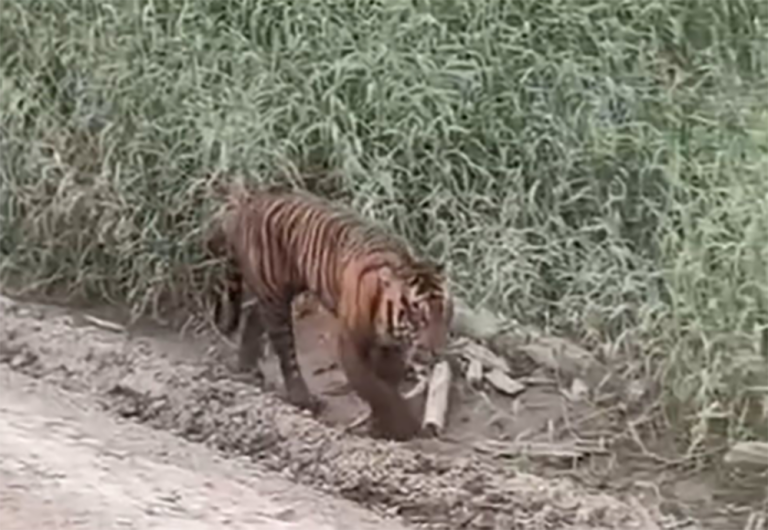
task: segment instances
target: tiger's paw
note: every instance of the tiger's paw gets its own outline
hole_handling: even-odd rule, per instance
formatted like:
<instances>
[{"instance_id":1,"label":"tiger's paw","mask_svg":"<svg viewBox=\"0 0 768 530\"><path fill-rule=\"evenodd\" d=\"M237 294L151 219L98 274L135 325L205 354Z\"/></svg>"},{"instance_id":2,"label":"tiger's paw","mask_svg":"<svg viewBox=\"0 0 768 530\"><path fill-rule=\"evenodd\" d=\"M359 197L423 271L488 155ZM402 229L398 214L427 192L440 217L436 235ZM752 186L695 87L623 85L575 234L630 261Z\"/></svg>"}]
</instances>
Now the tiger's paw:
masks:
<instances>
[{"instance_id":1,"label":"tiger's paw","mask_svg":"<svg viewBox=\"0 0 768 530\"><path fill-rule=\"evenodd\" d=\"M303 381L299 382L295 379L292 384L287 384L287 401L298 408L309 411L312 415L317 416L324 410L325 403L317 397L310 393L306 385Z\"/></svg>"},{"instance_id":2,"label":"tiger's paw","mask_svg":"<svg viewBox=\"0 0 768 530\"><path fill-rule=\"evenodd\" d=\"M397 441L405 441L424 436L424 432L420 423L416 417L410 414L406 414L396 418L390 418L385 422L375 420L371 421L370 428L370 433L372 437L381 438Z\"/></svg>"}]
</instances>

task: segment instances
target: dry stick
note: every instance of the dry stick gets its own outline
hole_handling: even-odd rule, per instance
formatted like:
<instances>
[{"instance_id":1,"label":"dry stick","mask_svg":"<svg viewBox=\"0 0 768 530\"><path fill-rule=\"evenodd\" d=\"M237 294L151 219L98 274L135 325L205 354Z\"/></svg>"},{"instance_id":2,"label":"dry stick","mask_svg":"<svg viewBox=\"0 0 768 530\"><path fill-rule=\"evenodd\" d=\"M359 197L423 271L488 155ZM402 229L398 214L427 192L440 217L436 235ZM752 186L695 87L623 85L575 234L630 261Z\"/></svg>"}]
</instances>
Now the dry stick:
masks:
<instances>
[{"instance_id":1,"label":"dry stick","mask_svg":"<svg viewBox=\"0 0 768 530\"><path fill-rule=\"evenodd\" d=\"M477 359L473 359L475 358L469 360L468 366L466 372L466 378L469 385L474 388L479 388L482 382L483 378L483 366L481 362Z\"/></svg>"},{"instance_id":2,"label":"dry stick","mask_svg":"<svg viewBox=\"0 0 768 530\"><path fill-rule=\"evenodd\" d=\"M449 400L449 394L452 376L450 365L447 361L440 361L433 369L429 382L429 386L422 425L424 430L435 435L439 434L443 430L447 413Z\"/></svg>"},{"instance_id":3,"label":"dry stick","mask_svg":"<svg viewBox=\"0 0 768 530\"><path fill-rule=\"evenodd\" d=\"M506 360L481 344L471 339L465 338L460 338L453 341L450 347L446 352L447 356L457 354L468 360L475 360L481 363L482 366L490 370L495 369L508 373L510 369Z\"/></svg>"},{"instance_id":4,"label":"dry stick","mask_svg":"<svg viewBox=\"0 0 768 530\"><path fill-rule=\"evenodd\" d=\"M451 323L451 332L462 337L453 342L447 353L454 355L459 355L465 359L476 358L488 369L496 368L506 373L510 372L508 361L524 356L531 360L537 365L549 368L572 377L584 377L587 372L591 374L589 380L605 376L607 368L586 350L568 340L542 336L541 330L531 327L519 325L512 320L497 315L483 307L473 308L460 298L454 296L454 316Z\"/></svg>"},{"instance_id":5,"label":"dry stick","mask_svg":"<svg viewBox=\"0 0 768 530\"><path fill-rule=\"evenodd\" d=\"M534 458L541 457L567 459L576 459L589 454L606 455L610 452L596 443L572 442L552 442L518 441L507 442L501 441L488 440L473 444L473 448L479 452L492 454L497 457L513 457L523 455Z\"/></svg>"},{"instance_id":6,"label":"dry stick","mask_svg":"<svg viewBox=\"0 0 768 530\"><path fill-rule=\"evenodd\" d=\"M96 317L86 314L83 315L83 319L97 327L109 331L121 333L126 331L126 327L118 323Z\"/></svg>"},{"instance_id":7,"label":"dry stick","mask_svg":"<svg viewBox=\"0 0 768 530\"><path fill-rule=\"evenodd\" d=\"M768 521L765 513L761 513L754 511L752 511L749 516L744 528L744 530L764 530L767 526L766 524Z\"/></svg>"}]
</instances>

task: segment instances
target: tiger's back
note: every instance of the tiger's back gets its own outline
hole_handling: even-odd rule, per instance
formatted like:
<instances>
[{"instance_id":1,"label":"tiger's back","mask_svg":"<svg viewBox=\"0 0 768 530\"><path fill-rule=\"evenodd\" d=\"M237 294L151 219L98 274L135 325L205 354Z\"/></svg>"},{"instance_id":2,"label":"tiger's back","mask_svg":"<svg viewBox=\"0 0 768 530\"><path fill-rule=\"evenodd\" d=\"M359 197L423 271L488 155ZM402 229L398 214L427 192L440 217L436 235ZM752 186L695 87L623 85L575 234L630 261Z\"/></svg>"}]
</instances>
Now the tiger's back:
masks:
<instances>
[{"instance_id":1,"label":"tiger's back","mask_svg":"<svg viewBox=\"0 0 768 530\"><path fill-rule=\"evenodd\" d=\"M232 225L228 237L234 254L240 263L249 264L242 271L249 286L256 289L259 297L275 298L292 297L307 290L315 294L329 311L336 313L340 296L343 271L354 260L376 267L385 264L401 266L410 264L411 260L407 247L398 239L352 213L306 193L258 191L237 198L227 215L232 217L226 221Z\"/></svg>"}]
</instances>

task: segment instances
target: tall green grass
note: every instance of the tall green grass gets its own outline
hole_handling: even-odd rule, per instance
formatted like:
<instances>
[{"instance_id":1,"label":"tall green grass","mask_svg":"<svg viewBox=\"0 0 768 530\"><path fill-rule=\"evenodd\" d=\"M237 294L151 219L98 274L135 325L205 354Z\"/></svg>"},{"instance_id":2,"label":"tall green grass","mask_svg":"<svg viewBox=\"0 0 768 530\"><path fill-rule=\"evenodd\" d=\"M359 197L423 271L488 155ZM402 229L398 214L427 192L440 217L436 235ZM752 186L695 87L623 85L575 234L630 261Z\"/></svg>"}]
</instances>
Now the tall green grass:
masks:
<instances>
[{"instance_id":1,"label":"tall green grass","mask_svg":"<svg viewBox=\"0 0 768 530\"><path fill-rule=\"evenodd\" d=\"M0 274L40 290L60 285L74 293L128 303L139 313L165 303L193 298L210 265L201 260L201 225L213 205L206 191L208 172L235 170L257 180L279 178L343 200L368 216L388 222L427 253L445 261L463 295L516 317L612 345L610 362L634 361L663 380L668 403L680 405L697 437L712 417L727 418L731 436L743 436L760 391L750 387L768 382L768 70L767 7L759 0L481 0L469 2L420 0L184 1L4 0L0 14Z\"/></svg>"}]
</instances>

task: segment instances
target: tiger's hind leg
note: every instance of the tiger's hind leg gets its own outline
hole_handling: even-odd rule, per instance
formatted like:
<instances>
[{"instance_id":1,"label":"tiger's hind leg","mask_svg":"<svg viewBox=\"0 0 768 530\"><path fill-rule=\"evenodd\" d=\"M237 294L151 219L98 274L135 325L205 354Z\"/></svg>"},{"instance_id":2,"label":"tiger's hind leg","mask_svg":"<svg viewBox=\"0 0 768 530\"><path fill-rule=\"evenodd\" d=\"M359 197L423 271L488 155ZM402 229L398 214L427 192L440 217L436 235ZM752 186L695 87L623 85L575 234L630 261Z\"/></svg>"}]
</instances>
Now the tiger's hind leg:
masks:
<instances>
[{"instance_id":1,"label":"tiger's hind leg","mask_svg":"<svg viewBox=\"0 0 768 530\"><path fill-rule=\"evenodd\" d=\"M298 407L309 410L314 413L320 412L321 402L311 394L299 366L295 348L292 317L292 309L290 301L286 303L282 302L262 304L262 314L268 335L273 348L278 358L287 396L288 401Z\"/></svg>"},{"instance_id":2,"label":"tiger's hind leg","mask_svg":"<svg viewBox=\"0 0 768 530\"><path fill-rule=\"evenodd\" d=\"M238 352L238 370L242 372L248 372L256 375L259 379L263 379L263 375L259 363L264 355L266 343L265 342L265 332L266 328L264 322L258 303L245 310L247 314L240 340Z\"/></svg>"}]
</instances>

